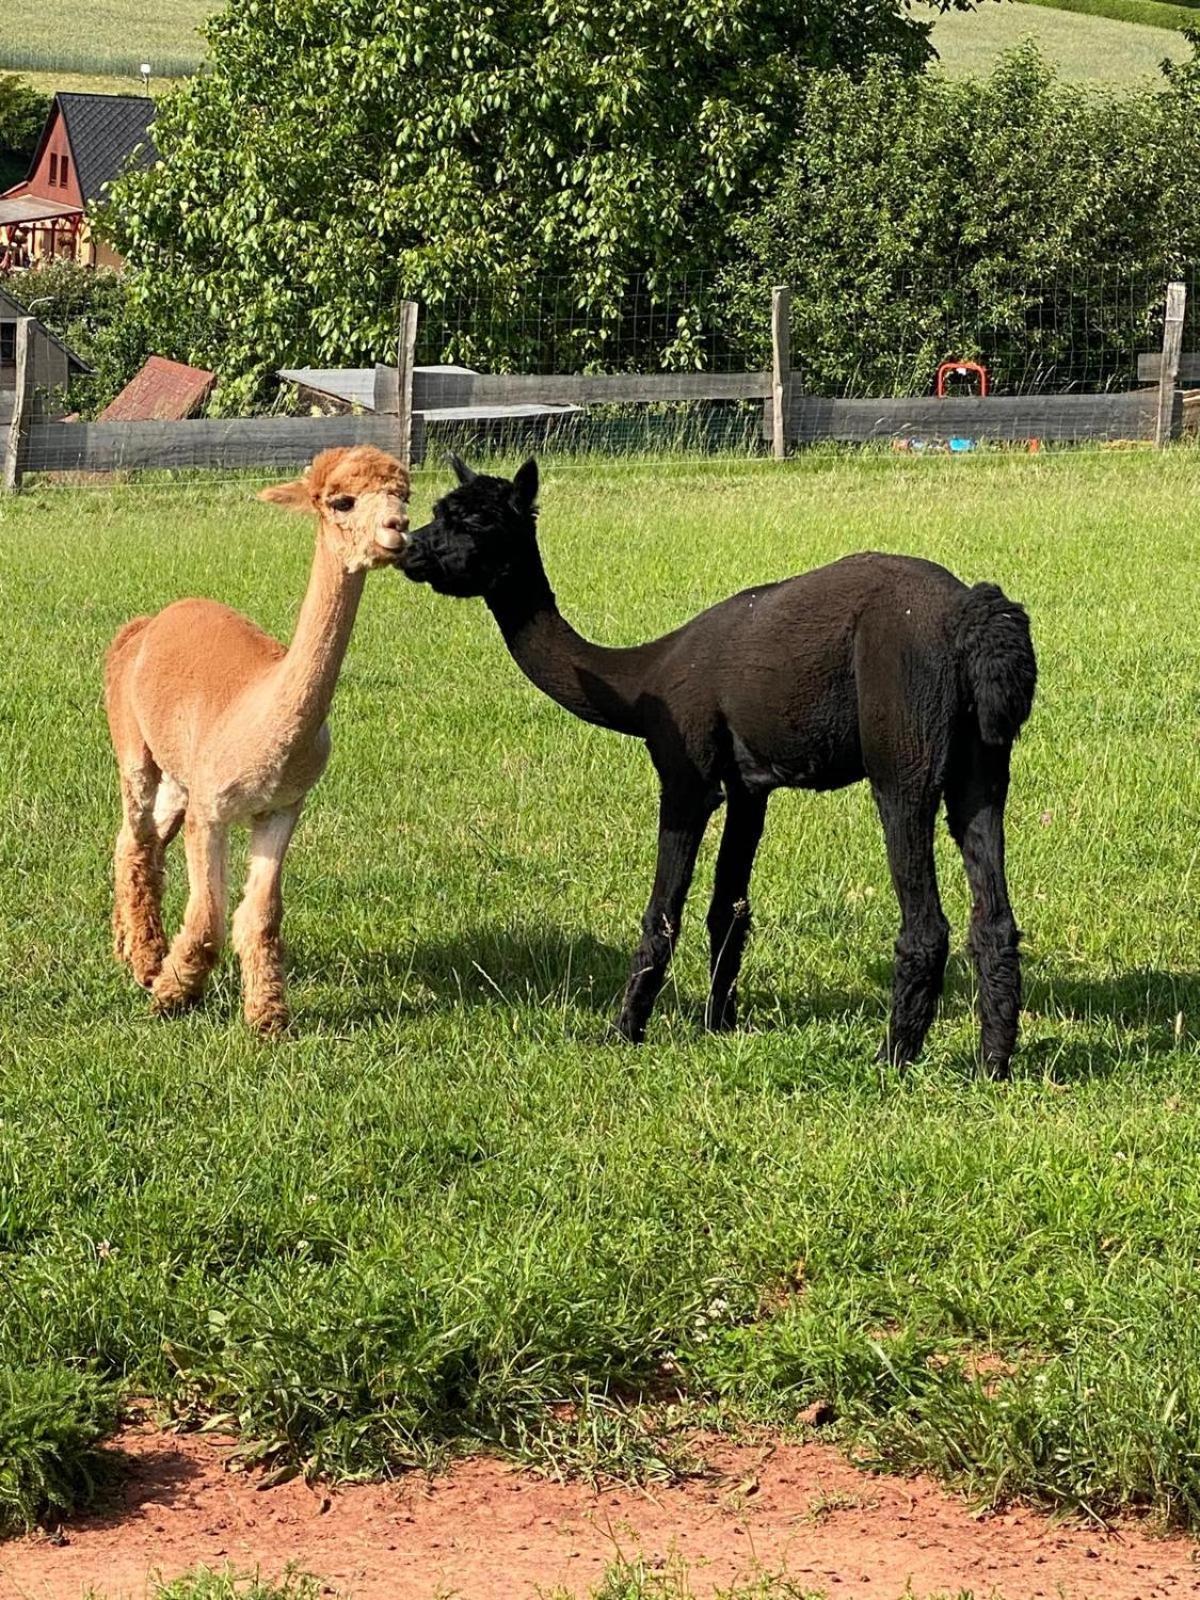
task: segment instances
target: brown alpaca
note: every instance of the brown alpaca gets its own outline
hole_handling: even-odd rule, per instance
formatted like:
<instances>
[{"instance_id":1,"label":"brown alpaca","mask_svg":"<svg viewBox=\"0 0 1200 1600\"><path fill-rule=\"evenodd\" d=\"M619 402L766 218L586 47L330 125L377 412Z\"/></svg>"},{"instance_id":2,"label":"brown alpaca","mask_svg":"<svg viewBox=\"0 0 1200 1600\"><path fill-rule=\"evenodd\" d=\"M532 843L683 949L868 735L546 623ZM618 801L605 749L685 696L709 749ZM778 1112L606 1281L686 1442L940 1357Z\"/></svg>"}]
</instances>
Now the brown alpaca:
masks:
<instances>
[{"instance_id":1,"label":"brown alpaca","mask_svg":"<svg viewBox=\"0 0 1200 1600\"><path fill-rule=\"evenodd\" d=\"M241 962L246 1020L264 1034L288 1023L281 941L283 861L306 794L323 772L332 746L326 721L368 569L395 563L406 543L408 476L402 464L371 446L324 451L299 480L265 489L259 498L320 517L312 571L290 648L286 650L248 619L214 600L186 599L124 625L112 643L105 664L106 707L121 781L123 820L115 852L114 950L165 1013L180 1009L199 996L225 942L228 833L232 824L248 823L252 834L244 896L233 920L233 941ZM183 824L190 891L182 927L168 950L160 916L165 849Z\"/></svg>"}]
</instances>

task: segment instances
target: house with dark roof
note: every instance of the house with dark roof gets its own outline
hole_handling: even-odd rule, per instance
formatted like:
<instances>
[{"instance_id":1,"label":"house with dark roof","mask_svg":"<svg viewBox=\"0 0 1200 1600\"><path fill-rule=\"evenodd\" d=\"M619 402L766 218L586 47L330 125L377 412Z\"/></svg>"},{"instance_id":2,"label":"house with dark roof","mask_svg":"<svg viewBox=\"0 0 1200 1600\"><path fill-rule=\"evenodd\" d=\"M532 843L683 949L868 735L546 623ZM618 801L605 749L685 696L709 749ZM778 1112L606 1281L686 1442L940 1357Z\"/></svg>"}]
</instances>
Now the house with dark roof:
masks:
<instances>
[{"instance_id":1,"label":"house with dark roof","mask_svg":"<svg viewBox=\"0 0 1200 1600\"><path fill-rule=\"evenodd\" d=\"M26 179L0 195L0 269L33 265L46 259L69 258L85 264L120 267L122 258L94 236L89 220L110 182L130 163L145 167L155 159L151 128L155 106L151 97L62 92L56 95Z\"/></svg>"}]
</instances>

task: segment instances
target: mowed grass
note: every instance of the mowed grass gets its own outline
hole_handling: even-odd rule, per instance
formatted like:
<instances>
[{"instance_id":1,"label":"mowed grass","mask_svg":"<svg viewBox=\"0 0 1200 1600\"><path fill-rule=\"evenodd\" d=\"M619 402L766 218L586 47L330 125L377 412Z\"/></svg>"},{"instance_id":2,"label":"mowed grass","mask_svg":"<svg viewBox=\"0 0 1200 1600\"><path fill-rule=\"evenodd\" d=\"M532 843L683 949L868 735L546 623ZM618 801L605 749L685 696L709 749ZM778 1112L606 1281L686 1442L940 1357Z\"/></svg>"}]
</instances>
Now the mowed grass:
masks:
<instances>
[{"instance_id":1,"label":"mowed grass","mask_svg":"<svg viewBox=\"0 0 1200 1600\"><path fill-rule=\"evenodd\" d=\"M54 88L69 87L62 74L127 78L144 61L150 63L156 76L177 76L193 70L203 57L205 47L197 29L218 7L214 0L83 0L6 0L0 16L0 70L25 69L55 74Z\"/></svg>"},{"instance_id":2,"label":"mowed grass","mask_svg":"<svg viewBox=\"0 0 1200 1600\"><path fill-rule=\"evenodd\" d=\"M820 1398L871 1461L937 1471L984 1501L1025 1494L1102 1513L1137 1503L1175 1522L1200 1523L1200 649L1192 536L1198 457L1186 451L901 460L889 457L546 468L542 523L546 561L565 613L593 638L628 643L672 626L731 591L866 548L908 551L997 582L1031 608L1043 677L1033 721L1017 750L1009 822L1011 884L1028 943L1024 1043L1009 1086L977 1076L962 870L943 828L938 854L955 941L946 1000L924 1056L905 1077L876 1067L897 917L869 791L776 795L756 873L743 1032L714 1040L701 1032L709 839L675 971L641 1051L615 1045L606 1033L651 878L657 786L639 746L573 720L523 680L482 603L449 602L387 571L371 577L334 710L335 752L289 855L286 920L295 1026L273 1045L247 1036L228 959L200 1010L161 1022L109 954L110 852L118 811L100 692L101 655L120 622L186 593L220 596L286 637L308 573L310 527L252 499L252 487L33 489L0 511L0 1361L28 1386L87 1370L194 1417L223 1416L270 1457L333 1473L384 1472L488 1443L550 1468L670 1473L684 1457L672 1431L689 1420L787 1423ZM415 517L446 483L441 471L418 478ZM183 872L172 860L170 921L179 917Z\"/></svg>"},{"instance_id":3,"label":"mowed grass","mask_svg":"<svg viewBox=\"0 0 1200 1600\"><path fill-rule=\"evenodd\" d=\"M991 71L1000 55L1030 37L1064 78L1077 81L1094 80L1125 86L1159 77L1163 59L1188 60L1191 49L1181 34L1167 29L1019 3L1014 0L986 0L976 12L952 12L936 19L932 36L941 69L956 76L984 76ZM925 8L919 5L913 9L919 15Z\"/></svg>"}]
</instances>

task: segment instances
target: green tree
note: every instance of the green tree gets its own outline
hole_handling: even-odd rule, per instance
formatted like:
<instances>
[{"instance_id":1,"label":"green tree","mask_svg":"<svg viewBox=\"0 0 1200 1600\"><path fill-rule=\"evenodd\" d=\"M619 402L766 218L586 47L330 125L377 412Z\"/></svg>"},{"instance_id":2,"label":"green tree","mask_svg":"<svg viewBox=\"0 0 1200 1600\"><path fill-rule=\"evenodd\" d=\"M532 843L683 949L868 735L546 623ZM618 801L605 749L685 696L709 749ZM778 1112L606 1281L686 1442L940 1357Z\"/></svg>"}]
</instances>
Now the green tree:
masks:
<instances>
[{"instance_id":1,"label":"green tree","mask_svg":"<svg viewBox=\"0 0 1200 1600\"><path fill-rule=\"evenodd\" d=\"M149 172L128 175L117 189L111 224L115 241L137 270L139 290L166 329L177 307L203 307L209 331L200 348L177 351L253 377L283 360L361 361L381 356L393 338L395 301L406 294L435 307L476 284L516 308L533 273L561 275L568 303L581 307L578 359L600 359L632 275L675 276L722 260L730 216L760 190L801 117L812 70L839 68L858 76L882 56L909 73L929 59L928 24L913 19L904 0L568 0L240 0L209 25L209 70L161 103L154 132L161 159ZM489 331L492 360L524 358L518 317ZM940 10L970 9L975 0L935 0Z\"/></svg>"},{"instance_id":2,"label":"green tree","mask_svg":"<svg viewBox=\"0 0 1200 1600\"><path fill-rule=\"evenodd\" d=\"M6 187L24 177L35 146L50 107L50 99L32 88L25 80L15 74L0 74L0 186Z\"/></svg>"}]
</instances>

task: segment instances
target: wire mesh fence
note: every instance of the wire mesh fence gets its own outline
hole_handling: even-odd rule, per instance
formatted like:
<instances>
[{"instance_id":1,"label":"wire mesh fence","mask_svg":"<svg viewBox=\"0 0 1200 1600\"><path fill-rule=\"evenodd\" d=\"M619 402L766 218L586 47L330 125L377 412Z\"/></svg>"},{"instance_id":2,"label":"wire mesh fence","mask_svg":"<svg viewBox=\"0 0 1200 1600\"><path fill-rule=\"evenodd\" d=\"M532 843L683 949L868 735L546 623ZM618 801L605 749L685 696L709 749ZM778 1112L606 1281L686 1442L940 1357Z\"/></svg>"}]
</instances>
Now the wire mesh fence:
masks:
<instances>
[{"instance_id":1,"label":"wire mesh fence","mask_svg":"<svg viewBox=\"0 0 1200 1600\"><path fill-rule=\"evenodd\" d=\"M836 286L792 286L792 357L797 380L808 392L842 398L908 397L932 392L939 365L949 361L975 361L985 366L993 395L1052 395L1124 392L1139 386L1138 356L1161 349L1166 277L1096 265L1047 275L950 271L856 285L841 293ZM1197 270L1180 275L1189 288L1186 338L1197 342Z\"/></svg>"},{"instance_id":2,"label":"wire mesh fence","mask_svg":"<svg viewBox=\"0 0 1200 1600\"><path fill-rule=\"evenodd\" d=\"M954 272L836 284L801 282L790 287L789 368L772 373L772 287L745 289L712 275L631 279L612 295L593 295L561 276L465 287L420 306L417 328L414 445L426 460L441 460L451 450L483 460L533 451L558 458L768 456L780 390L792 448L833 441L907 449L970 449L1084 441L1153 441L1163 429L1155 359L1163 347L1166 280L1109 266L1049 275ZM286 371L307 373L308 387L289 379L266 415L208 423L132 424L125 434L107 425L40 421L28 470L81 474L132 473L155 467L237 473L258 464L267 472L332 443L390 442L390 423L374 409L374 367L300 368L304 356L330 356L298 335ZM1196 355L1184 372L1169 430L1176 437L1200 421L1200 399L1183 395L1188 371L1200 371L1200 269L1180 274L1187 290L1181 348ZM395 362L395 346L377 351L380 360ZM944 399L934 397L944 367Z\"/></svg>"}]
</instances>

